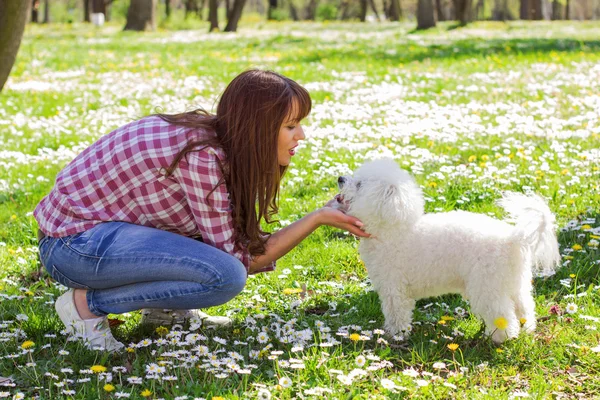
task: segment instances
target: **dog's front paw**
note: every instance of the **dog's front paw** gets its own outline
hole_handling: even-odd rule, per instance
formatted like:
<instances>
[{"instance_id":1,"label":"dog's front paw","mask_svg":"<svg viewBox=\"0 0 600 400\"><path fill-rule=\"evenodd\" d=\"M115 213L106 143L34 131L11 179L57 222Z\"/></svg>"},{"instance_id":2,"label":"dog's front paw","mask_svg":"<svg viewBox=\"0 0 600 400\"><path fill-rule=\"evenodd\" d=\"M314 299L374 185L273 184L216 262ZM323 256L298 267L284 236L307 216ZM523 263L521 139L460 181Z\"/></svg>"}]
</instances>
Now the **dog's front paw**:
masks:
<instances>
[{"instance_id":1,"label":"dog's front paw","mask_svg":"<svg viewBox=\"0 0 600 400\"><path fill-rule=\"evenodd\" d=\"M386 322L384 326L384 330L387 335L392 338L396 340L403 340L407 338L410 334L412 330L412 326L408 323L398 324L400 323L390 323Z\"/></svg>"}]
</instances>

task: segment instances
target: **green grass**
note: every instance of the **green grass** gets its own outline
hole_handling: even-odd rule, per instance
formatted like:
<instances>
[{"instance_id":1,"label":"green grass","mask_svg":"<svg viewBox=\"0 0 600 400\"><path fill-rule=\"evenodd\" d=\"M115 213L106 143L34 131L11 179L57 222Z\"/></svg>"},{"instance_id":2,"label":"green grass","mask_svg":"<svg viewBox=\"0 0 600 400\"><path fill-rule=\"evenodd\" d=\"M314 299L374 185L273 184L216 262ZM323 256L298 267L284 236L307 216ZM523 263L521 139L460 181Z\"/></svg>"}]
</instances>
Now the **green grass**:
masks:
<instances>
[{"instance_id":1,"label":"green grass","mask_svg":"<svg viewBox=\"0 0 600 400\"><path fill-rule=\"evenodd\" d=\"M120 21L98 29L83 24L28 26L12 75L0 98L0 313L0 377L11 377L15 386L0 387L0 392L45 398L114 398L121 392L139 399L147 388L154 398L255 398L265 389L276 399L309 398L326 389L323 396L336 399L417 398L506 398L526 392L533 398L591 398L598 392L599 299L600 173L600 25L596 23L479 23L456 29L445 23L428 32L415 32L410 24L272 23L246 21L238 34L208 34L205 22L176 20L162 23L158 33L121 32ZM132 348L122 357L88 351L62 334L63 327L53 310L53 300L63 291L45 273L39 278L33 208L52 186L56 173L88 144L122 124L155 111L178 112L200 105L211 110L220 91L236 74L249 67L271 68L300 82L310 90L315 106L305 122L307 141L299 151L283 183L279 220L284 225L321 206L336 193L336 176L350 172L364 160L384 154L394 157L424 188L428 213L461 209L503 217L495 202L502 190L533 191L546 197L557 218L563 266L554 277L535 280L537 312L540 319L535 335L523 335L496 348L483 333L483 326L460 297L451 295L419 301L412 335L403 342L378 334L384 317L357 252L357 240L342 232L322 227L278 262L277 272L251 277L242 295L209 313L232 315L237 323L231 331L198 331L209 338L192 345L135 346L144 339L159 340L159 334L139 324L139 312L114 317L125 321L113 333ZM204 368L205 356L186 360L202 344L223 364L213 370ZM299 351L276 332L308 330L303 349ZM159 362L175 380L146 378L146 365ZM107 367L116 390L105 392L106 375L84 374L93 364ZM238 364L252 374L236 373L225 365L231 350L243 356ZM285 294L284 289L304 287L307 295ZM27 339L36 343L30 353L20 347ZM270 342L261 344L256 337L263 328ZM303 370L289 367L292 359L302 360ZM579 307L573 315L564 312L570 302ZM281 377L290 377L291 387L278 386ZM398 388L387 389L381 379L390 379ZM141 386L127 381L133 376L143 377ZM225 346L212 340L216 335L227 340ZM446 346L452 342L460 345L454 352ZM163 30L174 27L191 29L179 31Z\"/></svg>"}]
</instances>

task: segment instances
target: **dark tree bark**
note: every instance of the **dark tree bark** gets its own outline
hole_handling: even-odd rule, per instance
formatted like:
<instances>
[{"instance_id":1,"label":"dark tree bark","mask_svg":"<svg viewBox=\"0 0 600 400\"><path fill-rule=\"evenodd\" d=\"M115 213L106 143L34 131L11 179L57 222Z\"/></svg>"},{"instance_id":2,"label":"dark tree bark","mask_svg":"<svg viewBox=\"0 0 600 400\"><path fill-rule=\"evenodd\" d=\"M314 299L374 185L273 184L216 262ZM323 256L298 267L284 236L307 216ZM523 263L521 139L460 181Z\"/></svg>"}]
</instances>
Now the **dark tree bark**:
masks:
<instances>
[{"instance_id":1,"label":"dark tree bark","mask_svg":"<svg viewBox=\"0 0 600 400\"><path fill-rule=\"evenodd\" d=\"M39 15L38 17L39 11L39 4L40 6L39 0L32 0L31 9L31 22L35 23L39 23Z\"/></svg>"},{"instance_id":2,"label":"dark tree bark","mask_svg":"<svg viewBox=\"0 0 600 400\"><path fill-rule=\"evenodd\" d=\"M231 11L229 19L224 31L227 32L235 32L237 29L238 23L241 17L246 0L235 0Z\"/></svg>"},{"instance_id":3,"label":"dark tree bark","mask_svg":"<svg viewBox=\"0 0 600 400\"><path fill-rule=\"evenodd\" d=\"M434 15L434 10L432 0L418 0L417 7L417 29L419 30L428 29L436 26Z\"/></svg>"},{"instance_id":4,"label":"dark tree bark","mask_svg":"<svg viewBox=\"0 0 600 400\"><path fill-rule=\"evenodd\" d=\"M570 20L570 0L566 0L565 9L565 20Z\"/></svg>"},{"instance_id":5,"label":"dark tree bark","mask_svg":"<svg viewBox=\"0 0 600 400\"><path fill-rule=\"evenodd\" d=\"M105 0L92 0L92 5L91 9L92 9L91 13L99 13L106 14L106 5Z\"/></svg>"},{"instance_id":6,"label":"dark tree bark","mask_svg":"<svg viewBox=\"0 0 600 400\"><path fill-rule=\"evenodd\" d=\"M49 5L49 0L45 0L44 7L44 18L43 23L46 24L50 22Z\"/></svg>"},{"instance_id":7,"label":"dark tree bark","mask_svg":"<svg viewBox=\"0 0 600 400\"><path fill-rule=\"evenodd\" d=\"M165 13L167 18L169 18L171 14L170 0L165 0Z\"/></svg>"},{"instance_id":8,"label":"dark tree bark","mask_svg":"<svg viewBox=\"0 0 600 400\"><path fill-rule=\"evenodd\" d=\"M306 8L306 19L309 20L315 20L317 5L318 7L318 0L309 0L309 2Z\"/></svg>"},{"instance_id":9,"label":"dark tree bark","mask_svg":"<svg viewBox=\"0 0 600 400\"><path fill-rule=\"evenodd\" d=\"M461 25L465 25L471 21L472 17L471 8L472 4L472 0L454 0L454 6L456 15L456 19L460 22Z\"/></svg>"},{"instance_id":10,"label":"dark tree bark","mask_svg":"<svg viewBox=\"0 0 600 400\"><path fill-rule=\"evenodd\" d=\"M12 68L18 52L26 23L31 3L27 1L0 0L0 92L4 86Z\"/></svg>"},{"instance_id":11,"label":"dark tree bark","mask_svg":"<svg viewBox=\"0 0 600 400\"><path fill-rule=\"evenodd\" d=\"M543 18L543 9L542 0L530 0L531 9L530 14L533 20L542 20Z\"/></svg>"},{"instance_id":12,"label":"dark tree bark","mask_svg":"<svg viewBox=\"0 0 600 400\"><path fill-rule=\"evenodd\" d=\"M235 2L232 6L231 1L232 0L225 0L225 3L226 19L229 21L231 17L232 12L235 5Z\"/></svg>"},{"instance_id":13,"label":"dark tree bark","mask_svg":"<svg viewBox=\"0 0 600 400\"><path fill-rule=\"evenodd\" d=\"M392 21L399 21L402 16L401 6L400 4L400 0L390 0L389 13L389 19Z\"/></svg>"},{"instance_id":14,"label":"dark tree bark","mask_svg":"<svg viewBox=\"0 0 600 400\"><path fill-rule=\"evenodd\" d=\"M484 9L484 0L478 0L477 4L475 5L474 18L479 20L483 19Z\"/></svg>"},{"instance_id":15,"label":"dark tree bark","mask_svg":"<svg viewBox=\"0 0 600 400\"><path fill-rule=\"evenodd\" d=\"M434 0L436 1L437 21L446 21L447 19L443 9L441 0Z\"/></svg>"},{"instance_id":16,"label":"dark tree bark","mask_svg":"<svg viewBox=\"0 0 600 400\"><path fill-rule=\"evenodd\" d=\"M216 30L218 31L219 29L218 14L218 0L209 0L209 17L210 25L209 32L212 32Z\"/></svg>"},{"instance_id":17,"label":"dark tree bark","mask_svg":"<svg viewBox=\"0 0 600 400\"><path fill-rule=\"evenodd\" d=\"M268 1L269 5L268 4L267 18L268 20L272 20L274 19L273 14L274 11L277 10L278 6L278 0L270 0Z\"/></svg>"},{"instance_id":18,"label":"dark tree bark","mask_svg":"<svg viewBox=\"0 0 600 400\"><path fill-rule=\"evenodd\" d=\"M299 21L299 16L298 11L296 7L293 3L293 0L288 0L289 7L290 13L290 17L291 17L293 21Z\"/></svg>"},{"instance_id":19,"label":"dark tree bark","mask_svg":"<svg viewBox=\"0 0 600 400\"><path fill-rule=\"evenodd\" d=\"M133 30L138 31L151 30L155 30L155 18L156 0L131 0L127 15L127 21L124 30Z\"/></svg>"},{"instance_id":20,"label":"dark tree bark","mask_svg":"<svg viewBox=\"0 0 600 400\"><path fill-rule=\"evenodd\" d=\"M531 16L530 15L530 9L529 0L520 0L520 19L523 20L529 20Z\"/></svg>"},{"instance_id":21,"label":"dark tree bark","mask_svg":"<svg viewBox=\"0 0 600 400\"><path fill-rule=\"evenodd\" d=\"M361 22L365 22L366 21L366 17L368 4L367 0L360 0L360 7L359 18Z\"/></svg>"}]
</instances>

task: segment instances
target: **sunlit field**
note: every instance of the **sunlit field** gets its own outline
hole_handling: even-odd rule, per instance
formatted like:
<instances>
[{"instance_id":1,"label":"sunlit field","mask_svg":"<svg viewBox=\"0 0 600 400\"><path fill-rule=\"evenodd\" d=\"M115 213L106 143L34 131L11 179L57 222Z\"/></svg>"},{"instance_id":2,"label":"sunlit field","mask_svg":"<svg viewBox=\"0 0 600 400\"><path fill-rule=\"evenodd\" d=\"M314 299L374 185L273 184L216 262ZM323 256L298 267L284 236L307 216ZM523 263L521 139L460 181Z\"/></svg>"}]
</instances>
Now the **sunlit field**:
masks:
<instances>
[{"instance_id":1,"label":"sunlit field","mask_svg":"<svg viewBox=\"0 0 600 400\"><path fill-rule=\"evenodd\" d=\"M594 398L600 390L600 250L600 23L515 23L478 23L459 29L447 24L425 33L414 32L411 24L260 23L243 25L237 34L207 34L207 29L145 33L121 32L121 25L108 25L99 29L81 24L28 27L9 81L0 96L0 398L82 399L141 398L188 399L285 399L490 398ZM357 252L358 240L344 232L323 227L278 262L276 272L249 277L246 289L228 304L207 310L210 314L232 316L234 327L214 332L196 324L155 329L140 325L140 312L112 316L115 336L129 346L126 353L113 355L89 350L67 337L54 310L54 301L65 289L38 270L34 206L52 187L56 175L78 152L118 126L153 112L180 112L201 106L211 111L219 94L233 77L249 67L271 68L300 82L312 93L313 111L304 122L306 135L283 182L278 223L269 227L274 230L319 207L336 194L336 180L367 160L387 156L412 173L423 187L428 213L462 209L503 218L503 212L495 203L503 190L542 194L556 215L563 266L554 277L535 279L538 330L495 347L465 301L454 295L422 300L417 305L412 335L392 338L382 330L384 316Z\"/></svg>"}]
</instances>

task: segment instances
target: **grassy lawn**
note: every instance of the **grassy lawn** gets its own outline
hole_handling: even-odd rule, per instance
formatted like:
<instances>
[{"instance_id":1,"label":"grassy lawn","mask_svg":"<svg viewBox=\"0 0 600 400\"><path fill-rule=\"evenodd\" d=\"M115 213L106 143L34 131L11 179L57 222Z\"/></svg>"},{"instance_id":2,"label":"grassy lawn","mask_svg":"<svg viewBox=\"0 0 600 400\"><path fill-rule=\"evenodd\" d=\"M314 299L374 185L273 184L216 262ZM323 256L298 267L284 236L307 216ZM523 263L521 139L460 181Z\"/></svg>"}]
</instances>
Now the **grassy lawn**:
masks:
<instances>
[{"instance_id":1,"label":"grassy lawn","mask_svg":"<svg viewBox=\"0 0 600 400\"><path fill-rule=\"evenodd\" d=\"M378 399L397 398L593 398L600 389L600 278L600 23L479 23L456 29L449 24L421 33L409 24L245 23L238 34L208 34L204 23L186 30L143 33L121 32L122 25L109 24L99 29L79 24L28 27L11 77L0 97L0 377L0 398L84 399L141 398L187 399L292 398ZM91 142L124 123L156 111L179 112L199 106L212 110L218 95L235 75L250 67L270 68L302 83L313 95L313 111L304 123L307 139L298 150L284 182L280 203L280 225L286 225L335 196L337 175L349 173L366 160L388 155L412 173L424 189L428 213L461 209L503 217L495 203L502 190L539 193L547 199L557 218L563 266L555 276L534 281L539 326L535 335L523 335L498 347L483 335L483 324L469 312L469 304L453 295L419 301L410 338L387 337L381 330L384 317L357 252L357 239L334 229L321 228L280 261L275 272L251 277L245 290L228 304L207 311L235 318L234 328L217 331L180 327L156 331L140 325L139 311L113 317L122 321L112 332L129 347L124 355L112 355L89 351L67 338L52 305L65 288L52 282L45 272L39 277L33 208L49 191L59 170Z\"/></svg>"}]
</instances>

